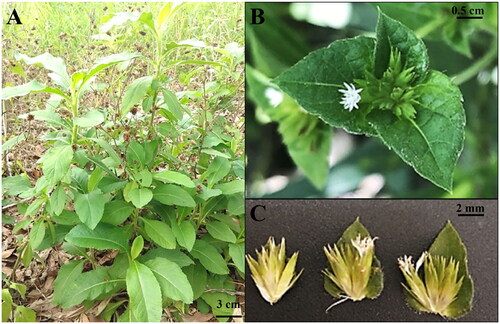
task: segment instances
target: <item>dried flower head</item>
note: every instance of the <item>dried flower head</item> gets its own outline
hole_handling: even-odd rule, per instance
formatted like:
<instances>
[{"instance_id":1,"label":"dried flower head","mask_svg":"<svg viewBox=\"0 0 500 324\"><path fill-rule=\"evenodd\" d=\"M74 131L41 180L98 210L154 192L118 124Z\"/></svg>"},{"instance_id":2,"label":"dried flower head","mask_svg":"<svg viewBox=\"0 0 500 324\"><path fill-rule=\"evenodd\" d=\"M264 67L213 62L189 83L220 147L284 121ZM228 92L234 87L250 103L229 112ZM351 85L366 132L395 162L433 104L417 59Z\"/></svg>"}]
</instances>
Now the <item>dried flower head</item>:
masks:
<instances>
[{"instance_id":1,"label":"dried flower head","mask_svg":"<svg viewBox=\"0 0 500 324\"><path fill-rule=\"evenodd\" d=\"M298 252L295 252L287 263L285 239L282 238L281 244L276 245L273 237L270 237L265 245L260 252L256 250L257 256L257 261L247 254L246 259L249 265L253 279L263 298L271 304L276 303L294 284L300 276L303 270L296 274L295 268L298 257Z\"/></svg>"},{"instance_id":2,"label":"dried flower head","mask_svg":"<svg viewBox=\"0 0 500 324\"><path fill-rule=\"evenodd\" d=\"M367 297L369 287L368 283L372 274L372 266L374 259L374 241L378 238L364 237L363 239L359 233L356 238L347 243L338 243L333 246L324 247L324 251L329 263L330 267L323 271L326 277L332 281L338 289L342 292L344 299L332 305L332 307L339 303L349 299L354 301L358 301Z\"/></svg>"},{"instance_id":3,"label":"dried flower head","mask_svg":"<svg viewBox=\"0 0 500 324\"><path fill-rule=\"evenodd\" d=\"M407 285L402 284L408 294L409 294L416 300L425 311L449 317L452 310L450 306L456 299L462 285L464 277L458 277L459 267L459 262L452 258L447 258L443 256L432 256L428 252L424 252L414 266L411 257L405 256L398 259L399 266L406 280ZM419 273L423 264L423 271Z\"/></svg>"}]
</instances>

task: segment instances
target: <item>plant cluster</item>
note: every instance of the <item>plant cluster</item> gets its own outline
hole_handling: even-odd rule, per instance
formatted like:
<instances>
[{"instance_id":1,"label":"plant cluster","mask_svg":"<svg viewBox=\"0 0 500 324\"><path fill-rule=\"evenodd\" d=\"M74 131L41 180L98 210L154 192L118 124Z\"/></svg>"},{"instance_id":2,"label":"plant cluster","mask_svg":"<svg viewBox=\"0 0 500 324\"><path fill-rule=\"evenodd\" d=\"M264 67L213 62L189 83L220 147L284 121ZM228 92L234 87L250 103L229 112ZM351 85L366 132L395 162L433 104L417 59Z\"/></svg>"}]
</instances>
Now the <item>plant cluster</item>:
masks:
<instances>
[{"instance_id":1,"label":"plant cluster","mask_svg":"<svg viewBox=\"0 0 500 324\"><path fill-rule=\"evenodd\" d=\"M13 232L28 230L30 235L18 237L19 262L27 267L38 251L61 245L62 250L75 257L60 269L54 284L53 304L66 308L82 303L89 305L96 301L120 296L126 291L128 298L114 298L101 313L102 319L109 320L118 309L121 321L160 321L165 307L178 309L174 316L189 312L189 305L195 302L199 311L222 315L232 314L233 309L219 306L236 303L237 290L234 281L244 275L244 240L245 226L243 218L244 167L241 155L243 150L242 118L234 125L227 124L225 112L236 109L231 103L238 93L242 75L239 67L243 59L243 50L236 42L221 48L196 40L177 41L168 37L168 26L175 23L175 13L183 7L166 3L155 18L151 12L129 12L107 15L100 30L104 34L133 21L152 34L156 46L152 58L137 52L123 52L98 59L92 67L69 74L64 61L47 53L34 57L17 53L16 59L25 63L43 65L53 85L46 85L35 80L22 85L3 88L2 100L37 93L47 93L51 95L46 108L30 112L29 118L45 122L50 131L43 137L49 148L38 162L43 174L33 187L25 175L3 178L4 194L32 200L28 206L20 204L18 210L27 217L14 225ZM84 99L90 92L106 92L107 85L97 82L97 77L113 67L124 72L140 60L147 63L150 74L135 79L122 89L122 100L118 106L86 107ZM184 79L186 86L194 75L202 74L204 81L200 87L176 93L169 88L170 79L165 76L164 70L180 65L195 66ZM169 56L179 48L209 49L219 53L218 61L193 60L171 60ZM6 277L6 284L13 285L12 278ZM3 315L4 322L10 317L10 311Z\"/></svg>"}]
</instances>

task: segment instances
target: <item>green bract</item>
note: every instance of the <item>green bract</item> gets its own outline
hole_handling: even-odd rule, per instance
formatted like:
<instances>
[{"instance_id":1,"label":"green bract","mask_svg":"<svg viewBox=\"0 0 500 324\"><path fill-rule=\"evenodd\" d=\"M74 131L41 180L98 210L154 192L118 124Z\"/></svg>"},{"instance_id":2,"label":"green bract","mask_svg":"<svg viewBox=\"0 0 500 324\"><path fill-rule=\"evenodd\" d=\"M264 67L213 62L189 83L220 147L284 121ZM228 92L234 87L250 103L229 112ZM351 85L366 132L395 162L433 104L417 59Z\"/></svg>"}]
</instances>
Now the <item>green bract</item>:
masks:
<instances>
[{"instance_id":1,"label":"green bract","mask_svg":"<svg viewBox=\"0 0 500 324\"><path fill-rule=\"evenodd\" d=\"M466 249L454 227L449 221L435 240L428 252L424 252L414 266L410 257L399 258L399 265L406 281L403 285L406 299L409 305L418 311L429 312L452 318L456 318L464 315L472 309L473 289L473 283L467 269L467 254Z\"/></svg>"},{"instance_id":2,"label":"green bract","mask_svg":"<svg viewBox=\"0 0 500 324\"><path fill-rule=\"evenodd\" d=\"M429 69L429 60L425 45L410 29L380 11L375 38L359 37L335 41L327 47L312 52L292 67L273 79L275 83L309 113L317 116L331 126L340 127L352 133L378 137L418 173L436 185L448 191L452 190L453 171L463 147L465 118L460 89L446 75ZM345 84L356 84L361 100L355 102L359 109L342 105L343 99L341 91Z\"/></svg>"},{"instance_id":3,"label":"green bract","mask_svg":"<svg viewBox=\"0 0 500 324\"><path fill-rule=\"evenodd\" d=\"M376 258L374 242L377 238L372 238L366 228L357 220L347 228L342 236L334 246L324 247L324 252L328 261L328 267L322 272L325 276L324 281L324 289L331 295L336 298L343 298L330 306L327 311L332 307L346 300L359 301L365 298L369 298L373 299L379 296L383 288L383 273L381 269L380 261Z\"/></svg>"}]
</instances>

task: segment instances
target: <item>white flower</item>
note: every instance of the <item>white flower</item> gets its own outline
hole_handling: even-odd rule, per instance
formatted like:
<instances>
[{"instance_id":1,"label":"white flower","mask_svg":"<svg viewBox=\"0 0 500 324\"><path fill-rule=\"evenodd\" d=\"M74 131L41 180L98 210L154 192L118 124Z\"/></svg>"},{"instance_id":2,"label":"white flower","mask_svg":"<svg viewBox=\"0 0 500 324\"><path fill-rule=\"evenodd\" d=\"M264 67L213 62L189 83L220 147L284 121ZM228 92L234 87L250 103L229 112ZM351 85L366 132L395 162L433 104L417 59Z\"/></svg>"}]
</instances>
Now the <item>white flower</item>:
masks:
<instances>
[{"instance_id":1,"label":"white flower","mask_svg":"<svg viewBox=\"0 0 500 324\"><path fill-rule=\"evenodd\" d=\"M361 257L370 250L374 248L374 241L378 238L376 237L372 239L370 237L366 237L362 239L360 235L358 235L355 240L351 240L352 245L356 248L358 252Z\"/></svg>"},{"instance_id":2,"label":"white flower","mask_svg":"<svg viewBox=\"0 0 500 324\"><path fill-rule=\"evenodd\" d=\"M406 256L406 255L402 258L398 258L398 262L401 269L405 272L409 274L410 272L410 268L413 268L412 257L410 256Z\"/></svg>"},{"instance_id":3,"label":"white flower","mask_svg":"<svg viewBox=\"0 0 500 324\"><path fill-rule=\"evenodd\" d=\"M421 256L417 261L416 266L416 271L418 271L420 267L421 267L423 263L425 258L428 256L428 252L426 251L424 251Z\"/></svg>"},{"instance_id":4,"label":"white flower","mask_svg":"<svg viewBox=\"0 0 500 324\"><path fill-rule=\"evenodd\" d=\"M276 107L282 102L284 97L282 93L279 91L272 88L267 88L265 91L265 96L268 100L271 106Z\"/></svg>"},{"instance_id":5,"label":"white flower","mask_svg":"<svg viewBox=\"0 0 500 324\"><path fill-rule=\"evenodd\" d=\"M357 109L359 108L357 104L361 99L361 96L358 94L364 89L356 89L354 85L352 83L348 85L345 81L343 84L345 86L347 90L340 89L339 92L343 93L343 96L341 102L340 100L340 104L343 104L345 109L351 111L355 108Z\"/></svg>"}]
</instances>

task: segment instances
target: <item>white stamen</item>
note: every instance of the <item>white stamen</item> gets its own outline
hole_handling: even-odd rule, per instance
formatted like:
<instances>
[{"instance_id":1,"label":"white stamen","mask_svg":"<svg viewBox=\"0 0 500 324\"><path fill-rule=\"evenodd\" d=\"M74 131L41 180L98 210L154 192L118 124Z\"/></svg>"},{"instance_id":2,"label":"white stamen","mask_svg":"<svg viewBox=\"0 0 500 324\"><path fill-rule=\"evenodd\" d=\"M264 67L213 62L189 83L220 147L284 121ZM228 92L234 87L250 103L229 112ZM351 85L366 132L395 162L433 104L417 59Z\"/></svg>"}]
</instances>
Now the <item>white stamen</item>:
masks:
<instances>
[{"instance_id":1,"label":"white stamen","mask_svg":"<svg viewBox=\"0 0 500 324\"><path fill-rule=\"evenodd\" d=\"M373 249L374 245L374 241L378 238L376 237L372 239L368 237L361 239L360 235L358 235L355 240L351 240L352 245L356 248L358 252L361 257L371 249Z\"/></svg>"},{"instance_id":2,"label":"white stamen","mask_svg":"<svg viewBox=\"0 0 500 324\"><path fill-rule=\"evenodd\" d=\"M347 90L340 89L339 92L343 93L343 96L341 102L340 100L340 104L344 105L344 108L350 111L352 111L354 108L359 109L358 105L357 105L360 100L361 100L361 96L358 94L364 89L356 89L354 85L352 83L348 85L345 81L343 84L346 88Z\"/></svg>"}]
</instances>

